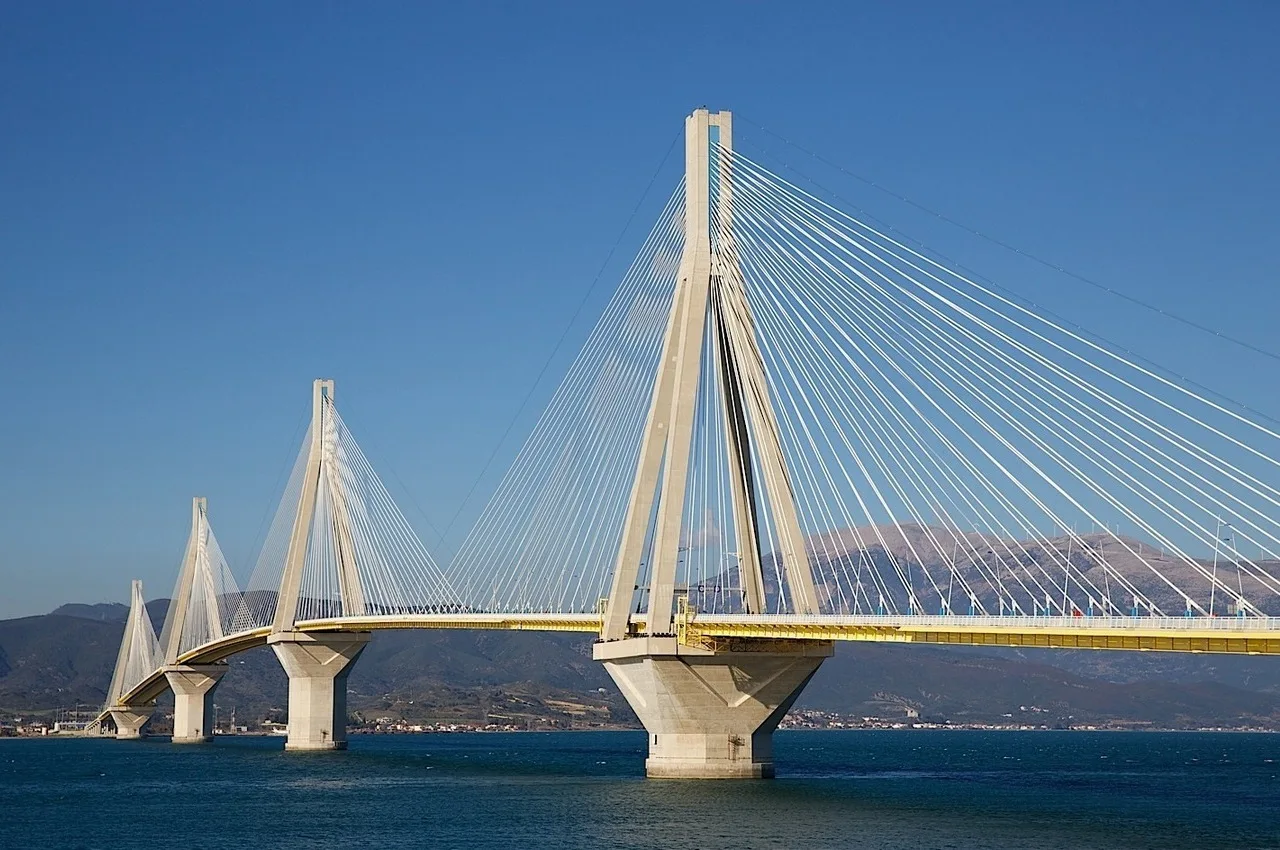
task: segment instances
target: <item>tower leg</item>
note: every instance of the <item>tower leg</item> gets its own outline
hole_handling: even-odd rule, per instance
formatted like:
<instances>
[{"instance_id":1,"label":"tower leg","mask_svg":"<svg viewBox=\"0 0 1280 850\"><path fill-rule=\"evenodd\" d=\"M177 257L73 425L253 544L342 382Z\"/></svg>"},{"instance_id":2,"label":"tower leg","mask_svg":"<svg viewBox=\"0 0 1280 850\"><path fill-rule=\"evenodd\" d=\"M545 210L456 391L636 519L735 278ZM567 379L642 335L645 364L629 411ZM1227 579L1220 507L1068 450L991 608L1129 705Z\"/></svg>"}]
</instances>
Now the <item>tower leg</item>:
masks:
<instances>
[{"instance_id":1,"label":"tower leg","mask_svg":"<svg viewBox=\"0 0 1280 850\"><path fill-rule=\"evenodd\" d=\"M143 706L126 706L109 709L116 728L116 739L121 740L137 740L143 737L143 728L151 718L155 705L145 705Z\"/></svg>"},{"instance_id":2,"label":"tower leg","mask_svg":"<svg viewBox=\"0 0 1280 850\"><path fill-rule=\"evenodd\" d=\"M832 643L813 641L734 641L725 652L678 645L674 637L628 639L595 644L594 656L602 662L648 731L647 776L654 778L773 778L772 733L824 659L833 654Z\"/></svg>"},{"instance_id":3,"label":"tower leg","mask_svg":"<svg viewBox=\"0 0 1280 850\"><path fill-rule=\"evenodd\" d=\"M346 748L346 684L350 669L369 641L368 633L311 633L283 632L269 636L268 641L289 677L288 734L285 749L290 750L326 750Z\"/></svg>"},{"instance_id":4,"label":"tower leg","mask_svg":"<svg viewBox=\"0 0 1280 850\"><path fill-rule=\"evenodd\" d=\"M173 743L202 743L211 740L213 732L213 693L228 668L223 664L204 665L175 665L165 668L165 675L174 694L175 702Z\"/></svg>"}]
</instances>

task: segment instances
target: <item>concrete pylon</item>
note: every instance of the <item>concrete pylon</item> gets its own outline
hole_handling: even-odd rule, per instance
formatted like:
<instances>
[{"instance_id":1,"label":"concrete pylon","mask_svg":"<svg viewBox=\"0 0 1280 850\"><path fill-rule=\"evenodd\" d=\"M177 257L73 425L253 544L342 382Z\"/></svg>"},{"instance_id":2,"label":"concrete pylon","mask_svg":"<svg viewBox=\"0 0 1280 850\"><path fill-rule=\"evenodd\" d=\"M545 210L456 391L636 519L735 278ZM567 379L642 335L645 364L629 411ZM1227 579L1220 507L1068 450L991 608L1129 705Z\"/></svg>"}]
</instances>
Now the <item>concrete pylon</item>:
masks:
<instances>
[{"instance_id":1,"label":"concrete pylon","mask_svg":"<svg viewBox=\"0 0 1280 850\"><path fill-rule=\"evenodd\" d=\"M350 517L340 467L343 461L333 414L334 381L318 378L313 384L313 412L303 484L285 562L269 644L289 677L289 720L286 750L329 750L346 748L346 682L349 671L369 640L369 633L347 632L303 633L295 629L298 603L316 505L323 489L330 503L342 615L364 614L365 605L350 528Z\"/></svg>"},{"instance_id":2,"label":"concrete pylon","mask_svg":"<svg viewBox=\"0 0 1280 850\"><path fill-rule=\"evenodd\" d=\"M739 642L740 650L716 651L680 645L676 638L651 637L596 644L594 657L601 661L649 733L646 775L652 778L743 779L774 777L772 733L823 660L832 654L832 643L795 641Z\"/></svg>"},{"instance_id":3,"label":"concrete pylon","mask_svg":"<svg viewBox=\"0 0 1280 850\"><path fill-rule=\"evenodd\" d=\"M180 653L183 634L188 618L197 617L202 621L203 631L211 641L223 637L217 590L209 564L208 547L210 532L207 509L207 498L195 496L192 501L192 522L178 582L159 639L163 662L169 665L175 664ZM191 606L198 584L204 610L192 611Z\"/></svg>"},{"instance_id":4,"label":"concrete pylon","mask_svg":"<svg viewBox=\"0 0 1280 850\"><path fill-rule=\"evenodd\" d=\"M817 613L818 602L762 357L732 235L731 178L732 123L730 113L698 109L686 119L685 242L620 545L602 630L603 640L620 640L630 635L629 618L646 541L652 539L646 634L672 634L676 578L704 343L711 333L719 358L707 368L717 368L722 391L720 402L726 430L727 458L745 604L751 614L765 610L757 509L761 494L768 504L779 547L772 555L781 561L786 578L789 607L794 614ZM715 229L712 233L711 190L713 162L717 181Z\"/></svg>"},{"instance_id":5,"label":"concrete pylon","mask_svg":"<svg viewBox=\"0 0 1280 850\"><path fill-rule=\"evenodd\" d=\"M346 748L346 684L350 669L368 643L369 633L331 632L306 633L296 632L270 634L267 640L289 677L288 734L285 749L290 750L330 750Z\"/></svg>"},{"instance_id":6,"label":"concrete pylon","mask_svg":"<svg viewBox=\"0 0 1280 850\"><path fill-rule=\"evenodd\" d=\"M108 710L111 716L117 731L115 737L119 740L134 740L142 738L144 734L143 729L150 719L154 710L154 704L149 705L112 707Z\"/></svg>"},{"instance_id":7,"label":"concrete pylon","mask_svg":"<svg viewBox=\"0 0 1280 850\"><path fill-rule=\"evenodd\" d=\"M273 624L273 633L287 632L294 628L310 536L319 494L323 488L330 500L336 550L337 576L343 616L365 614L364 595L357 568L345 491L339 476L340 449L337 443L336 423L333 417L334 380L318 379L313 382L313 414L310 429L311 435L301 491L285 561Z\"/></svg>"},{"instance_id":8,"label":"concrete pylon","mask_svg":"<svg viewBox=\"0 0 1280 850\"><path fill-rule=\"evenodd\" d=\"M182 647L183 631L187 629L187 621L194 616L201 628L195 634L203 634L210 640L219 640L223 634L223 624L218 606L218 593L209 561L209 501L198 494L191 502L191 534L187 534L187 548L182 557L182 569L178 573L178 585L169 604L169 612L165 614L164 627L160 631L160 652L165 664L177 664ZM192 599L198 596L203 603L200 611L192 611Z\"/></svg>"},{"instance_id":9,"label":"concrete pylon","mask_svg":"<svg viewBox=\"0 0 1280 850\"><path fill-rule=\"evenodd\" d=\"M674 619L676 578L698 393L703 368L716 368L721 397L703 402L722 404L728 472L745 608L754 614L766 607L757 505L767 503L786 582L787 601L793 614L817 613L818 601L755 324L733 238L731 184L732 123L730 113L698 109L686 119L685 243L601 632L595 652L649 732L648 776L691 778L767 778L773 775L771 733L832 648L829 642L739 640L720 645L689 645L687 619L679 629ZM630 619L641 561L651 539L650 580L644 634L638 634ZM708 336L716 353L714 363L701 363ZM714 233L711 212L713 175L717 185Z\"/></svg>"},{"instance_id":10,"label":"concrete pylon","mask_svg":"<svg viewBox=\"0 0 1280 850\"><path fill-rule=\"evenodd\" d=\"M158 667L159 646L146 608L141 581L133 580L131 587L131 603L104 709L113 718L117 739L137 739L143 737L143 729L154 711L154 697L143 699L131 692Z\"/></svg>"},{"instance_id":11,"label":"concrete pylon","mask_svg":"<svg viewBox=\"0 0 1280 850\"><path fill-rule=\"evenodd\" d=\"M164 672L175 699L173 743L205 743L213 738L213 693L228 668L224 663L203 665L173 665L165 667Z\"/></svg>"}]
</instances>

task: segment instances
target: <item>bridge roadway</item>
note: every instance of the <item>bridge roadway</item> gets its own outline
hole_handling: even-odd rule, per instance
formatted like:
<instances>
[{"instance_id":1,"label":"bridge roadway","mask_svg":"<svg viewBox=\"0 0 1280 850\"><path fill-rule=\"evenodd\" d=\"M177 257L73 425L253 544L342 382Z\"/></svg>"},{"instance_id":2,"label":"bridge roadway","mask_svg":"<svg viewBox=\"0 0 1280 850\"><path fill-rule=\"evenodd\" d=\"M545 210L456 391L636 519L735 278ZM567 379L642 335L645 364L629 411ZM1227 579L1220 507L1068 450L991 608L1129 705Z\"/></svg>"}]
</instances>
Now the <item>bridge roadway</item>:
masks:
<instances>
[{"instance_id":1,"label":"bridge roadway","mask_svg":"<svg viewBox=\"0 0 1280 850\"><path fill-rule=\"evenodd\" d=\"M859 641L930 644L1280 655L1280 617L1099 617L946 615L741 615L692 613L677 618L676 634L682 644L710 649L730 649L743 639L764 640ZM303 632L363 632L408 629L474 629L600 633L603 619L599 613L540 614L450 613L446 614L391 614L298 621L296 629ZM266 645L272 628L265 626L217 639L180 655L178 663L187 665L212 664L254 647ZM121 698L123 704L151 703L169 687L162 668L154 672ZM631 624L636 633L644 630L645 618L632 615Z\"/></svg>"}]
</instances>

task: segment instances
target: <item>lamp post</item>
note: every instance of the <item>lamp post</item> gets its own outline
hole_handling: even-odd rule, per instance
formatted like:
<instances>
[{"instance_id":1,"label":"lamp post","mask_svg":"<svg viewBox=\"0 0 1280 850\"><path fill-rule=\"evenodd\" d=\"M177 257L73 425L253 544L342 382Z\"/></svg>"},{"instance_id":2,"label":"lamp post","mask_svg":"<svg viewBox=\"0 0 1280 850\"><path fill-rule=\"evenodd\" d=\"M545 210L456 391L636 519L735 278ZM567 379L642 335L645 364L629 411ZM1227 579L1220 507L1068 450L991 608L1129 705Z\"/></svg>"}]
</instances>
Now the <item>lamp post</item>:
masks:
<instances>
[{"instance_id":1,"label":"lamp post","mask_svg":"<svg viewBox=\"0 0 1280 850\"><path fill-rule=\"evenodd\" d=\"M1214 539L1214 546L1211 585L1211 593L1209 611L1210 617L1214 616L1217 580L1217 570L1219 558L1219 547L1223 525L1222 519L1218 516Z\"/></svg>"}]
</instances>

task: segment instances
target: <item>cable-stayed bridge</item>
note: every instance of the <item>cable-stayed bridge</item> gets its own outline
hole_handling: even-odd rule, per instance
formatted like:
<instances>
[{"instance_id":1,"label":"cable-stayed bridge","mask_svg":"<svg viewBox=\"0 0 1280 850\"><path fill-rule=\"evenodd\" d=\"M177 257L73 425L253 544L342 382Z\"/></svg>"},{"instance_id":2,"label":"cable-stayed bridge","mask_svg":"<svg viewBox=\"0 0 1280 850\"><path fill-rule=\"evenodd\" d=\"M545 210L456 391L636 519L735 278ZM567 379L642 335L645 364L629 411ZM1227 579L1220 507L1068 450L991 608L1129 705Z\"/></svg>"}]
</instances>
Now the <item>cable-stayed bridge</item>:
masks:
<instances>
[{"instance_id":1,"label":"cable-stayed bridge","mask_svg":"<svg viewBox=\"0 0 1280 850\"><path fill-rule=\"evenodd\" d=\"M270 644L289 676L289 749L344 747L346 676L374 630L412 628L536 629L595 633L595 650L650 733L648 773L655 776L771 776L770 733L838 640L1280 654L1280 435L1269 418L1178 379L1033 308L795 185L734 149L730 114L698 110L686 119L685 172L575 361L451 565L437 566L337 413L332 381L314 383L311 424L251 577L240 588L213 535L203 499L194 501L191 533L166 622L154 635L138 584L103 718L111 717L120 736L138 735L160 693L175 692L175 743L209 739L211 694L237 651Z\"/></svg>"}]
</instances>

